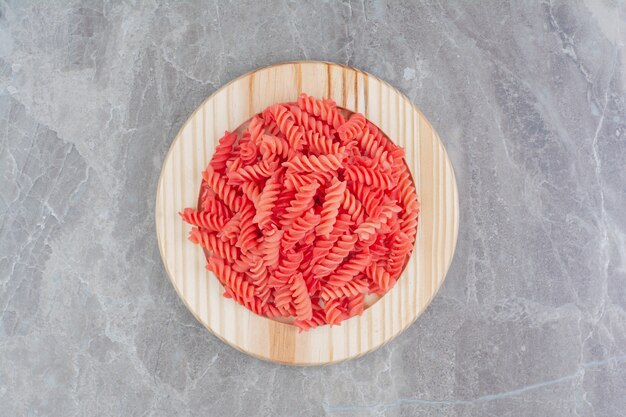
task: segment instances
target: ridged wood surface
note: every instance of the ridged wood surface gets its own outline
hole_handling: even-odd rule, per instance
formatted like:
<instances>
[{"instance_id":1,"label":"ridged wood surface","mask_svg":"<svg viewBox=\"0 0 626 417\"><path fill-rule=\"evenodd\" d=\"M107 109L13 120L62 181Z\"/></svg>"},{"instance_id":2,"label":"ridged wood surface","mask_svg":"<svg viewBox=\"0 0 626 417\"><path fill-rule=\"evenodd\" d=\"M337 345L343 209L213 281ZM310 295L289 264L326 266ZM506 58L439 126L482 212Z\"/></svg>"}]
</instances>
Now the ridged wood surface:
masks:
<instances>
[{"instance_id":1,"label":"ridged wood surface","mask_svg":"<svg viewBox=\"0 0 626 417\"><path fill-rule=\"evenodd\" d=\"M384 82L362 71L331 63L306 61L278 64L251 72L227 84L206 100L188 119L174 140L164 162L158 185L155 216L159 246L165 268L176 290L187 307L200 322L222 340L236 348L259 358L287 364L302 365L326 364L356 357L379 347L407 328L428 305L443 282L454 252L458 233L459 216L458 195L453 169L438 135L423 115L406 97ZM292 326L255 315L233 301L222 297L223 290L217 279L204 268L206 263L202 249L188 241L189 226L183 223L177 213L186 207L196 207L202 172L210 159L217 141L225 131L234 129L270 104L295 101L302 91L317 97L332 98L341 107L362 113L386 133L391 140L405 148L407 163L413 175L420 201L420 215L415 249L401 277L393 289L359 316L345 321L339 326L323 326L301 334Z\"/></svg>"}]
</instances>

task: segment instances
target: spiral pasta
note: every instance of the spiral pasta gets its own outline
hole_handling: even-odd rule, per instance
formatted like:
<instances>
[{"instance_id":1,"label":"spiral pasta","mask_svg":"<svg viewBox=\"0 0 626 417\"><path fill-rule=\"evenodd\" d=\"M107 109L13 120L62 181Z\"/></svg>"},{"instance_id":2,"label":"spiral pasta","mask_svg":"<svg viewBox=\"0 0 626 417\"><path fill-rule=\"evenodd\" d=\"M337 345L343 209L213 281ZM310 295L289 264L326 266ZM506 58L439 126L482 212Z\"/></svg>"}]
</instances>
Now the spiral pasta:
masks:
<instances>
[{"instance_id":1,"label":"spiral pasta","mask_svg":"<svg viewBox=\"0 0 626 417\"><path fill-rule=\"evenodd\" d=\"M345 212L349 214L352 220L357 223L362 223L365 213L362 204L358 199L349 189L345 189L343 202L341 207Z\"/></svg>"},{"instance_id":2,"label":"spiral pasta","mask_svg":"<svg viewBox=\"0 0 626 417\"><path fill-rule=\"evenodd\" d=\"M275 268L278 264L280 256L280 248L283 237L284 231L279 229L274 226L268 232L264 234L263 240L259 244L261 250L263 254L263 260L268 268Z\"/></svg>"},{"instance_id":3,"label":"spiral pasta","mask_svg":"<svg viewBox=\"0 0 626 417\"><path fill-rule=\"evenodd\" d=\"M266 315L267 307L263 305L261 300L257 297L253 296L250 298L245 298L240 294L236 292L232 287L225 286L224 297L232 299L254 313L260 315ZM226 285L222 281L222 285Z\"/></svg>"},{"instance_id":4,"label":"spiral pasta","mask_svg":"<svg viewBox=\"0 0 626 417\"><path fill-rule=\"evenodd\" d=\"M318 155L320 156L312 155L297 155L288 161L283 163L283 166L296 172L307 172L316 173L332 171L337 171L342 164L343 154L337 153L338 154Z\"/></svg>"},{"instance_id":5,"label":"spiral pasta","mask_svg":"<svg viewBox=\"0 0 626 417\"><path fill-rule=\"evenodd\" d=\"M183 220L191 225L211 231L220 231L226 223L226 219L224 215L220 216L220 215L205 211L198 211L187 207L182 213L179 213Z\"/></svg>"},{"instance_id":6,"label":"spiral pasta","mask_svg":"<svg viewBox=\"0 0 626 417\"><path fill-rule=\"evenodd\" d=\"M314 182L301 187L295 194L294 199L290 201L290 206L286 208L284 213L280 219L280 223L284 229L288 229L295 219L301 216L305 212L313 207L314 203L313 197L320 186L318 182Z\"/></svg>"},{"instance_id":7,"label":"spiral pasta","mask_svg":"<svg viewBox=\"0 0 626 417\"><path fill-rule=\"evenodd\" d=\"M287 190L296 190L300 188L313 183L324 184L332 178L331 174L324 172L300 173L288 172L285 177L284 185Z\"/></svg>"},{"instance_id":8,"label":"spiral pasta","mask_svg":"<svg viewBox=\"0 0 626 417\"><path fill-rule=\"evenodd\" d=\"M419 217L419 203L410 172L404 161L404 152L361 114L347 112L328 99L319 99L303 94L295 102L271 105L234 132L226 132L219 140L212 158L202 175L197 209L185 208L178 214L192 226L188 239L204 248L208 263L207 268L217 277L224 290L223 295L256 314L271 318L289 318L301 332L323 325L335 325L364 311L368 294L382 295L396 283L413 248Z\"/></svg>"},{"instance_id":9,"label":"spiral pasta","mask_svg":"<svg viewBox=\"0 0 626 417\"><path fill-rule=\"evenodd\" d=\"M326 318L324 310L312 310L312 317L307 320L296 319L293 324L298 328L300 332L309 330L317 327L321 325L326 324Z\"/></svg>"},{"instance_id":10,"label":"spiral pasta","mask_svg":"<svg viewBox=\"0 0 626 417\"><path fill-rule=\"evenodd\" d=\"M328 124L324 123L305 111L301 110L298 106L291 105L293 106L289 106L289 110L294 116L296 123L306 129L308 133L314 133L324 137L331 138L335 135L335 130L331 128Z\"/></svg>"},{"instance_id":11,"label":"spiral pasta","mask_svg":"<svg viewBox=\"0 0 626 417\"><path fill-rule=\"evenodd\" d=\"M337 132L342 143L346 144L350 140L357 136L364 128L366 124L366 120L364 116L358 113L353 113L350 117L348 121L337 128Z\"/></svg>"},{"instance_id":12,"label":"spiral pasta","mask_svg":"<svg viewBox=\"0 0 626 417\"><path fill-rule=\"evenodd\" d=\"M274 270L269 280L268 285L276 287L287 284L291 276L297 272L303 259L303 254L300 252L289 252L279 259L278 267Z\"/></svg>"},{"instance_id":13,"label":"spiral pasta","mask_svg":"<svg viewBox=\"0 0 626 417\"><path fill-rule=\"evenodd\" d=\"M339 287L344 286L360 273L364 271L371 261L371 254L362 252L356 254L354 257L345 262L333 273L331 275L328 280L328 284L332 286Z\"/></svg>"},{"instance_id":14,"label":"spiral pasta","mask_svg":"<svg viewBox=\"0 0 626 417\"><path fill-rule=\"evenodd\" d=\"M342 303L340 298L332 298L324 303L324 307L326 323L332 326L340 323L347 315L346 309L342 307Z\"/></svg>"},{"instance_id":15,"label":"spiral pasta","mask_svg":"<svg viewBox=\"0 0 626 417\"><path fill-rule=\"evenodd\" d=\"M233 261L232 268L236 271L242 273L249 271L251 267L255 264L262 255L257 247L251 250L244 253L240 253L238 257Z\"/></svg>"},{"instance_id":16,"label":"spiral pasta","mask_svg":"<svg viewBox=\"0 0 626 417\"><path fill-rule=\"evenodd\" d=\"M247 139L244 143L243 138L240 144L239 152L242 162L246 165L250 165L257 161L258 153L257 155L258 147L248 136Z\"/></svg>"},{"instance_id":17,"label":"spiral pasta","mask_svg":"<svg viewBox=\"0 0 626 417\"><path fill-rule=\"evenodd\" d=\"M229 242L233 245L236 241L240 231L240 223L241 213L237 213L232 217L225 223L222 226L219 230L218 236L221 240Z\"/></svg>"},{"instance_id":18,"label":"spiral pasta","mask_svg":"<svg viewBox=\"0 0 626 417\"><path fill-rule=\"evenodd\" d=\"M345 170L345 176L354 183L361 183L386 190L392 189L397 184L395 184L391 174L386 173L360 165L350 165Z\"/></svg>"},{"instance_id":19,"label":"spiral pasta","mask_svg":"<svg viewBox=\"0 0 626 417\"><path fill-rule=\"evenodd\" d=\"M245 199L242 205L239 226L240 230L237 241L236 246L240 248L242 252L246 252L256 245L256 240L258 236L258 230L255 226L253 220L255 213L253 204L247 199Z\"/></svg>"},{"instance_id":20,"label":"spiral pasta","mask_svg":"<svg viewBox=\"0 0 626 417\"><path fill-rule=\"evenodd\" d=\"M366 293L369 287L368 282L363 278L356 278L346 282L341 286L335 286L330 283L321 288L321 292L320 290L322 300L328 300L332 298L351 297L360 294Z\"/></svg>"},{"instance_id":21,"label":"spiral pasta","mask_svg":"<svg viewBox=\"0 0 626 417\"><path fill-rule=\"evenodd\" d=\"M199 245L212 252L229 263L233 262L238 256L237 248L232 245L217 238L216 233L211 233L203 229L193 228L189 235L189 240Z\"/></svg>"},{"instance_id":22,"label":"spiral pasta","mask_svg":"<svg viewBox=\"0 0 626 417\"><path fill-rule=\"evenodd\" d=\"M362 204L366 214L371 216L376 213L376 211L383 201L383 197L385 196L384 190L379 189L368 186L362 183L354 183L350 189Z\"/></svg>"},{"instance_id":23,"label":"spiral pasta","mask_svg":"<svg viewBox=\"0 0 626 417\"><path fill-rule=\"evenodd\" d=\"M277 158L269 158L271 159L266 159L254 165L250 165L244 166L229 174L230 182L231 185L236 184L240 185L245 182L255 182L257 183L271 176L279 164Z\"/></svg>"},{"instance_id":24,"label":"spiral pasta","mask_svg":"<svg viewBox=\"0 0 626 417\"><path fill-rule=\"evenodd\" d=\"M287 158L290 150L290 146L288 142L284 139L276 136L270 135L263 135L260 142L259 148L261 153L264 158L269 158L273 155L276 155L282 158Z\"/></svg>"},{"instance_id":25,"label":"spiral pasta","mask_svg":"<svg viewBox=\"0 0 626 417\"><path fill-rule=\"evenodd\" d=\"M407 257L411 250L413 242L411 242L406 234L400 232L395 236L390 250L390 254L386 269L392 278L396 278L399 276Z\"/></svg>"},{"instance_id":26,"label":"spiral pasta","mask_svg":"<svg viewBox=\"0 0 626 417\"><path fill-rule=\"evenodd\" d=\"M304 134L304 129L300 126L296 125L294 116L288 110L285 106L279 105L275 105L268 108L269 117L273 118L276 122L280 131L286 138L291 148L295 150L299 150L303 144Z\"/></svg>"},{"instance_id":27,"label":"spiral pasta","mask_svg":"<svg viewBox=\"0 0 626 417\"><path fill-rule=\"evenodd\" d=\"M247 133L251 142L256 145L258 144L262 136L265 132L265 124L262 118L257 115L251 119L249 124L247 128Z\"/></svg>"},{"instance_id":28,"label":"spiral pasta","mask_svg":"<svg viewBox=\"0 0 626 417\"><path fill-rule=\"evenodd\" d=\"M332 138L325 136L321 135L316 132L308 131L305 136L308 147L310 152L316 155L327 154L337 154L342 153L345 148L341 143L335 142Z\"/></svg>"},{"instance_id":29,"label":"spiral pasta","mask_svg":"<svg viewBox=\"0 0 626 417\"><path fill-rule=\"evenodd\" d=\"M282 171L278 169L267 181L263 189L255 203L256 212L253 221L259 225L259 227L264 228L272 221L272 210L274 206L282 188L281 180L282 178Z\"/></svg>"},{"instance_id":30,"label":"spiral pasta","mask_svg":"<svg viewBox=\"0 0 626 417\"><path fill-rule=\"evenodd\" d=\"M365 270L366 276L368 276L378 288L380 292L384 292L388 290L392 285L394 281L389 272L375 262L369 265Z\"/></svg>"},{"instance_id":31,"label":"spiral pasta","mask_svg":"<svg viewBox=\"0 0 626 417\"><path fill-rule=\"evenodd\" d=\"M322 278L329 275L335 271L335 270L353 250L358 239L356 235L348 234L343 234L337 241L335 245L331 249L324 259L320 260L313 268L313 273L318 277Z\"/></svg>"},{"instance_id":32,"label":"spiral pasta","mask_svg":"<svg viewBox=\"0 0 626 417\"><path fill-rule=\"evenodd\" d=\"M384 226L387 221L395 214L397 214L402 209L394 203L390 201L385 203L377 209L375 215L371 216L357 227L354 232L358 236L360 240L367 240L372 236L376 234L377 230Z\"/></svg>"},{"instance_id":33,"label":"spiral pasta","mask_svg":"<svg viewBox=\"0 0 626 417\"><path fill-rule=\"evenodd\" d=\"M328 237L333 228L334 224L339 213L340 206L343 201L344 192L346 187L346 182L333 178L330 183L330 184L326 189L325 199L320 213L321 217L319 224L315 230L317 235L320 236Z\"/></svg>"},{"instance_id":34,"label":"spiral pasta","mask_svg":"<svg viewBox=\"0 0 626 417\"><path fill-rule=\"evenodd\" d=\"M237 195L237 190L228 185L225 179L216 172L213 167L209 166L203 173L203 178L219 198L225 203L228 208L234 212L238 211L241 203L241 197Z\"/></svg>"},{"instance_id":35,"label":"spiral pasta","mask_svg":"<svg viewBox=\"0 0 626 417\"><path fill-rule=\"evenodd\" d=\"M296 312L296 318L300 320L309 320L312 316L312 310L311 299L309 296L307 287L302 275L302 273L298 272L294 276L289 288L291 292L292 302Z\"/></svg>"},{"instance_id":36,"label":"spiral pasta","mask_svg":"<svg viewBox=\"0 0 626 417\"><path fill-rule=\"evenodd\" d=\"M259 187L258 183L250 181L249 182L245 182L241 185L241 189L243 193L248 199L254 203L258 201L260 194L261 191Z\"/></svg>"},{"instance_id":37,"label":"spiral pasta","mask_svg":"<svg viewBox=\"0 0 626 417\"><path fill-rule=\"evenodd\" d=\"M267 286L268 270L261 257L255 255L251 259L251 263L250 267L246 273L246 276L252 284L256 286L255 295L263 295L264 291Z\"/></svg>"},{"instance_id":38,"label":"spiral pasta","mask_svg":"<svg viewBox=\"0 0 626 417\"><path fill-rule=\"evenodd\" d=\"M240 295L245 299L251 299L254 294L254 287L244 279L243 275L233 270L229 265L225 263L223 259L218 257L213 256L209 259L208 268L216 275L223 285L233 290L233 292Z\"/></svg>"},{"instance_id":39,"label":"spiral pasta","mask_svg":"<svg viewBox=\"0 0 626 417\"><path fill-rule=\"evenodd\" d=\"M329 235L326 237L321 237L317 239L313 248L310 261L310 265L314 265L327 256L337 241L349 228L354 223L350 220L350 216L346 213L340 213L335 221L333 228Z\"/></svg>"},{"instance_id":40,"label":"spiral pasta","mask_svg":"<svg viewBox=\"0 0 626 417\"><path fill-rule=\"evenodd\" d=\"M295 247L300 241L304 239L308 232L314 229L320 223L320 216L315 214L312 210L310 210L300 217L296 218L291 226L284 234L282 241L282 247L284 251L288 251Z\"/></svg>"},{"instance_id":41,"label":"spiral pasta","mask_svg":"<svg viewBox=\"0 0 626 417\"><path fill-rule=\"evenodd\" d=\"M336 106L331 102L320 100L302 93L298 99L298 105L300 109L314 116L319 117L322 121L336 129L345 123L345 119Z\"/></svg>"},{"instance_id":42,"label":"spiral pasta","mask_svg":"<svg viewBox=\"0 0 626 417\"><path fill-rule=\"evenodd\" d=\"M364 298L364 293L354 294L348 297L347 309L348 313L347 314L351 317L357 315L361 315L363 312L365 307Z\"/></svg>"},{"instance_id":43,"label":"spiral pasta","mask_svg":"<svg viewBox=\"0 0 626 417\"><path fill-rule=\"evenodd\" d=\"M214 154L212 159L210 163L214 170L218 171L222 171L226 168L226 163L230 158L232 149L237 139L237 135L235 133L231 133L227 131L222 138L220 138Z\"/></svg>"}]
</instances>

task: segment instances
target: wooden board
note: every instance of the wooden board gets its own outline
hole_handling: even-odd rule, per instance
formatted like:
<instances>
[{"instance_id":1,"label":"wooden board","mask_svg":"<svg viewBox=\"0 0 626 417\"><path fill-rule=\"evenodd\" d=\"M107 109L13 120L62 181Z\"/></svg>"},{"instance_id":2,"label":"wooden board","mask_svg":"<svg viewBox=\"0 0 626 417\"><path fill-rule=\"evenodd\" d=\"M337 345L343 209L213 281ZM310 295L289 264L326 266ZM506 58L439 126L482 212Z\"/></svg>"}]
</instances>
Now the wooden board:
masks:
<instances>
[{"instance_id":1,"label":"wooden board","mask_svg":"<svg viewBox=\"0 0 626 417\"><path fill-rule=\"evenodd\" d=\"M259 358L286 364L309 365L333 363L356 357L379 347L406 329L428 305L442 283L453 256L457 238L459 221L458 194L453 169L438 135L423 115L406 97L384 82L362 71L331 63L307 61L278 64L253 71L227 84L207 99L188 119L174 140L164 162L158 185L156 203L156 227L161 255L167 272L177 292L187 307L200 322L218 337L235 348ZM205 269L203 249L186 240L190 227L183 223L177 213L186 207L196 207L202 171L210 159L217 141L226 130L232 130L269 105L278 102L294 102L301 91L317 97L331 98L348 110L361 112L387 134L391 140L405 148L407 162L414 178L421 205L416 246L404 272L395 287L359 316L345 321L339 326L324 326L300 334L294 326L255 315L233 301L222 297L223 291L217 279Z\"/></svg>"}]
</instances>

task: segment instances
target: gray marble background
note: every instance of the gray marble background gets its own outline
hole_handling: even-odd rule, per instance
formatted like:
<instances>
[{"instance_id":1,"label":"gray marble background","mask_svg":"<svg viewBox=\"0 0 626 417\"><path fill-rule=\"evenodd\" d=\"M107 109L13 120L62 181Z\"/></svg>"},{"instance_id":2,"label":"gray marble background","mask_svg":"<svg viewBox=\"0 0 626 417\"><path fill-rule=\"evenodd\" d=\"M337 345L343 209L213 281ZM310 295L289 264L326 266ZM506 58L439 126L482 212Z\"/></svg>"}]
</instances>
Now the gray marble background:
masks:
<instances>
[{"instance_id":1,"label":"gray marble background","mask_svg":"<svg viewBox=\"0 0 626 417\"><path fill-rule=\"evenodd\" d=\"M220 0L209 2L0 1L0 416L519 416L624 416L626 407L626 7L623 0L529 1L311 1L241 2ZM196 322L178 299L163 270L156 242L153 215L157 176L171 140L188 115L207 96L229 80L259 66L294 59L321 59L352 65L383 78L407 94L433 123L446 145L457 174L462 214L457 252L443 288L421 319L393 342L366 357L331 367L295 368L261 362L224 345Z\"/></svg>"}]
</instances>

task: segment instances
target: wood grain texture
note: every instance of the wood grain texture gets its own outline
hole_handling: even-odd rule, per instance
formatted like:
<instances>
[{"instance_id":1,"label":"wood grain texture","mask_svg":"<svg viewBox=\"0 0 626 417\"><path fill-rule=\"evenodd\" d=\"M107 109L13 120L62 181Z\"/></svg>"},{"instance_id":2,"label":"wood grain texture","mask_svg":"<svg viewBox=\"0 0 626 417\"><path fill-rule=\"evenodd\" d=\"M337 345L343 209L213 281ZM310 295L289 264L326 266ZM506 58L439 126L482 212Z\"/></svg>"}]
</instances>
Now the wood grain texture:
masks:
<instances>
[{"instance_id":1,"label":"wood grain texture","mask_svg":"<svg viewBox=\"0 0 626 417\"><path fill-rule=\"evenodd\" d=\"M327 364L356 357L379 347L407 328L428 305L443 282L455 250L459 221L458 194L453 169L438 135L420 111L405 97L395 89L377 78L356 69L324 62L307 61L278 64L251 72L227 84L210 97L191 115L174 140L164 162L157 190L155 219L160 251L166 269L174 287L187 307L200 322L226 343L256 357L285 364L304 365ZM196 206L202 171L211 157L217 141L226 130L233 130L270 104L295 101L302 91L317 97L331 98L348 110L361 112L386 133L391 140L405 148L407 163L413 175L421 206L416 246L398 284L361 315L345 321L339 326L323 326L301 334L295 327L255 315L233 301L222 297L223 291L217 279L205 269L203 249L186 240L190 227L183 223L177 213L184 208Z\"/></svg>"}]
</instances>

